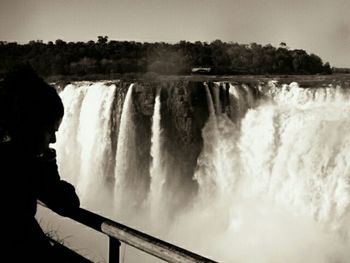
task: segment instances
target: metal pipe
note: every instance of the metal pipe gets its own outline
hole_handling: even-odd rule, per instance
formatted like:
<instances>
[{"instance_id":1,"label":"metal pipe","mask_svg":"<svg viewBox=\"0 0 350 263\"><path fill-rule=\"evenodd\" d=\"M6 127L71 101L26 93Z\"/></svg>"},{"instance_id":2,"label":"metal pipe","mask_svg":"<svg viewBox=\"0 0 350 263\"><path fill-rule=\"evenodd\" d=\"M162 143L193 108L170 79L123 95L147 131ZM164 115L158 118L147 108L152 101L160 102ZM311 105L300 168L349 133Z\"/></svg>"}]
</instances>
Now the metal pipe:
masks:
<instances>
[{"instance_id":1,"label":"metal pipe","mask_svg":"<svg viewBox=\"0 0 350 263\"><path fill-rule=\"evenodd\" d=\"M101 230L102 228L102 232L119 240L127 244L145 252L168 262L175 263L215 263L215 261L209 259L179 247L156 238L136 230L111 221L107 221L102 223Z\"/></svg>"}]
</instances>

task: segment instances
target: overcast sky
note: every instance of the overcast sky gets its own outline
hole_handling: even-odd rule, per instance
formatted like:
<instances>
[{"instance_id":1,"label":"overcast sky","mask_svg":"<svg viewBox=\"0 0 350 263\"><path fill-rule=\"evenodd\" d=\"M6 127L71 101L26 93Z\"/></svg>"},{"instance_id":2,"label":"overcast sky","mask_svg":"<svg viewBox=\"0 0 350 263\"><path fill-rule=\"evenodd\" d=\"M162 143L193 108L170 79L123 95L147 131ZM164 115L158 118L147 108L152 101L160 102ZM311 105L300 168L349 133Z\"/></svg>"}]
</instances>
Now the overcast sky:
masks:
<instances>
[{"instance_id":1,"label":"overcast sky","mask_svg":"<svg viewBox=\"0 0 350 263\"><path fill-rule=\"evenodd\" d=\"M332 66L345 67L350 67L350 0L0 0L0 40L26 43L31 40L53 41L57 39L62 39L66 41L81 41L96 40L99 35L108 35L110 40L129 40L153 42L157 41L176 42L181 40L196 41L210 41L218 39L246 44L254 42L264 45L270 43L275 46L284 41L292 49L300 48L320 56L325 62L329 61Z\"/></svg>"}]
</instances>

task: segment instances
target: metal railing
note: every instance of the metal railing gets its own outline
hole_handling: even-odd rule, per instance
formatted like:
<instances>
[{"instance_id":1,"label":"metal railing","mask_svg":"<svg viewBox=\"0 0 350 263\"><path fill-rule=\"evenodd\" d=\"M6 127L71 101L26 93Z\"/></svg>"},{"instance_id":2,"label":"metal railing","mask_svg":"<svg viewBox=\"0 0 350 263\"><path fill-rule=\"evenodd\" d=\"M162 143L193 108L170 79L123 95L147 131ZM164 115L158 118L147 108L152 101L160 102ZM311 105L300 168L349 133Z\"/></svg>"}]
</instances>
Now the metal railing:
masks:
<instances>
[{"instance_id":1,"label":"metal railing","mask_svg":"<svg viewBox=\"0 0 350 263\"><path fill-rule=\"evenodd\" d=\"M170 263L190 263L194 262L199 263L215 263L216 261L209 259L159 239L124 225L116 222L104 217L82 208L78 208L75 214L69 216L69 218L106 235L109 237L109 242L108 263L120 263L120 242L124 243ZM47 207L44 203L38 202L38 204Z\"/></svg>"}]
</instances>

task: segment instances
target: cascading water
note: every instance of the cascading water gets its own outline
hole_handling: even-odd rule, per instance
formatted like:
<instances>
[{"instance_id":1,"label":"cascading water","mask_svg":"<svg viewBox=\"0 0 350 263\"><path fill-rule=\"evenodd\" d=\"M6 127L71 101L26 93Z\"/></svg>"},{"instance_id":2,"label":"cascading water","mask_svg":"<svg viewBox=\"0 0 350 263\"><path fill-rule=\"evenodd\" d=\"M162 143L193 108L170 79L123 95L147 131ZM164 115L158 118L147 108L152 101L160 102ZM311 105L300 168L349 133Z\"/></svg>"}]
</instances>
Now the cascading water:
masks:
<instances>
[{"instance_id":1,"label":"cascading water","mask_svg":"<svg viewBox=\"0 0 350 263\"><path fill-rule=\"evenodd\" d=\"M65 88L60 94L62 100L65 107L65 112L64 119L57 134L57 142L55 146L58 152L58 160L61 173L67 175L67 179L69 179L73 184L77 185L78 178L80 174L80 159L79 161L80 153L80 149L79 144L77 140L77 132L79 129L79 125L80 111L82 102L87 90L86 87L69 84Z\"/></svg>"},{"instance_id":2,"label":"cascading water","mask_svg":"<svg viewBox=\"0 0 350 263\"><path fill-rule=\"evenodd\" d=\"M74 179L78 192L83 204L86 203L96 208L109 197L108 188L105 187L107 181L108 171L108 166L111 165L111 158L112 154L111 143L109 139L111 131L110 126L110 119L112 104L115 96L116 86L114 85L107 87L101 83L96 83L90 86L81 86L75 87L71 85L61 93L62 100L66 105L66 118L62 125L58 138L58 151L65 153L59 155L59 160L60 166L64 169L72 169L69 171L61 171L78 178ZM75 119L79 116L79 120Z\"/></svg>"},{"instance_id":3,"label":"cascading water","mask_svg":"<svg viewBox=\"0 0 350 263\"><path fill-rule=\"evenodd\" d=\"M221 258L225 261L266 262L348 262L350 244L348 239L349 231L350 187L349 139L350 117L349 103L338 93L338 100L334 100L334 92L330 93L325 89L303 90L296 85L292 85L283 91L284 95L275 92L272 96L273 102L266 101L254 109L250 109L242 120L240 134L235 133L234 124L217 117L218 127L233 128L229 133L223 134L219 132L216 139L206 126L203 131L204 146L199 163L216 166L222 162L235 165L210 170L210 178L214 178L216 190L219 194L219 198L206 188L212 181L201 183L201 177L208 177L208 171L200 168L196 175L204 194L197 202L198 206L193 214L196 218L196 226L201 219L204 225L219 221L210 235L206 235L204 239L214 238L216 241L221 240L219 247L213 247L214 258ZM186 215L182 226L193 226ZM231 256L220 256L231 249ZM306 99L311 91L314 95ZM204 147L214 143L214 147ZM289 104L284 100L287 96Z\"/></svg>"},{"instance_id":4,"label":"cascading water","mask_svg":"<svg viewBox=\"0 0 350 263\"><path fill-rule=\"evenodd\" d=\"M120 126L116 156L114 192L114 211L118 211L117 214L127 217L130 210L134 210L140 205L142 205L141 192L140 193L141 178L139 178L138 162L136 150L137 150L135 134L134 109L132 97L133 95L133 84L131 84L126 95L120 120Z\"/></svg>"},{"instance_id":5,"label":"cascading water","mask_svg":"<svg viewBox=\"0 0 350 263\"><path fill-rule=\"evenodd\" d=\"M163 140L161 126L161 110L160 93L160 89L158 89L155 101L154 111L152 121L152 128L151 149L151 153L152 161L150 169L151 182L148 203L149 201L152 222L157 222L157 218L163 213L166 208L162 202L164 199L164 186L166 179L166 170L164 169L164 165L165 159L162 152Z\"/></svg>"},{"instance_id":6,"label":"cascading water","mask_svg":"<svg viewBox=\"0 0 350 263\"><path fill-rule=\"evenodd\" d=\"M200 115L196 113L199 108L191 107L186 111L178 106L177 111L185 117L161 115L168 105L187 105L193 102L175 98L170 87L165 88L168 96L160 96L161 87L157 87L154 104L140 105L134 98L139 91L130 86L125 97L121 115L116 117L119 127L119 133L114 135L108 128L112 124L107 115L115 114L112 106L117 88L100 83L90 85L69 85L61 93L65 106L66 112L58 138L57 149L62 177L69 179L77 186L87 208L96 206L94 198L114 200L113 211L105 212L118 220L123 213L126 223L131 222L164 239L222 262L306 262L343 263L350 262L350 132L350 90L339 87L300 88L297 83L286 84L281 87L277 82L271 82L265 87L255 88L263 93L258 101L249 85L217 82L210 86L205 83L202 87L208 114L205 125L193 124ZM168 161L167 155L176 151L174 142L166 140L183 127L188 134L192 127L202 128L202 141L192 181L185 181L198 186L198 191L183 204L184 209L180 210L169 197L176 199L181 190L168 182L180 167ZM149 148L136 142L136 138L148 138L138 132L141 118L144 122L143 127L150 121L152 133ZM147 172L138 169L140 153L147 150L152 158ZM113 136L117 136L116 154L111 153ZM162 215L163 210L172 210L173 219ZM115 166L113 174L108 174L102 167ZM143 185L148 181L140 176L150 177L148 188ZM229 105L221 101L227 93ZM147 109L152 106L154 110L151 117ZM100 184L101 180L107 180L107 184ZM179 94L185 97L187 90ZM169 131L168 123L174 123ZM114 196L108 191L114 188Z\"/></svg>"}]
</instances>

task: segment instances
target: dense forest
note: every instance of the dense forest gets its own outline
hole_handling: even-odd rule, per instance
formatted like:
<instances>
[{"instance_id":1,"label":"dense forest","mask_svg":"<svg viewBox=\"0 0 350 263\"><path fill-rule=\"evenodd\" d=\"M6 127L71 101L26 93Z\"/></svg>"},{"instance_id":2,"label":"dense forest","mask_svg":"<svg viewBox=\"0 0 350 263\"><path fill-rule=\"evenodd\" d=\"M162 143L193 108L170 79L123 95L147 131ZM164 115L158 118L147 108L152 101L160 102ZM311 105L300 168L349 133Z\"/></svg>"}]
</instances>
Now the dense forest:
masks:
<instances>
[{"instance_id":1,"label":"dense forest","mask_svg":"<svg viewBox=\"0 0 350 263\"><path fill-rule=\"evenodd\" d=\"M330 74L332 70L328 62L324 63L320 57L314 54L308 54L305 50L297 49L291 50L283 41L277 48L269 44L264 46L256 43L247 44L229 43L218 40L209 43L200 41L194 42L183 41L173 44L161 42L151 43L145 43L130 41L109 41L107 36L98 36L97 41L79 42L66 42L59 39L54 42L32 41L26 44L19 44L15 42L8 42L0 41L0 76L14 65L20 62L29 62L42 76L87 76L96 74L107 76L132 73L136 74L157 73L155 74L175 75L190 74L193 68L211 68L208 74L223 75L248 74Z\"/></svg>"}]
</instances>

